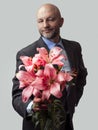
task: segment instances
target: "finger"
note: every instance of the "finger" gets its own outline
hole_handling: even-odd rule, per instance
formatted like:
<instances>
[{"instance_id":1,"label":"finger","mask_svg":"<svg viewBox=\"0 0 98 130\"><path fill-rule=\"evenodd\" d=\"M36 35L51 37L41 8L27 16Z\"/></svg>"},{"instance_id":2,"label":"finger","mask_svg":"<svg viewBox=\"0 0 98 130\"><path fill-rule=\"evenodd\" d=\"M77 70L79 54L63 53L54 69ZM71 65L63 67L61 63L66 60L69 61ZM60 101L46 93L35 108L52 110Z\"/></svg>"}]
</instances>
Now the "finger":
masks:
<instances>
[{"instance_id":1,"label":"finger","mask_svg":"<svg viewBox=\"0 0 98 130\"><path fill-rule=\"evenodd\" d=\"M33 103L33 110L36 111L40 110L39 104L37 103Z\"/></svg>"},{"instance_id":2,"label":"finger","mask_svg":"<svg viewBox=\"0 0 98 130\"><path fill-rule=\"evenodd\" d=\"M47 105L44 104L40 106L40 109L43 110L47 110L48 109Z\"/></svg>"},{"instance_id":3,"label":"finger","mask_svg":"<svg viewBox=\"0 0 98 130\"><path fill-rule=\"evenodd\" d=\"M37 107L38 108L34 108L33 110L34 112L38 111L42 110L41 109Z\"/></svg>"},{"instance_id":4,"label":"finger","mask_svg":"<svg viewBox=\"0 0 98 130\"><path fill-rule=\"evenodd\" d=\"M34 98L33 101L34 103L38 103L42 101L41 98Z\"/></svg>"}]
</instances>

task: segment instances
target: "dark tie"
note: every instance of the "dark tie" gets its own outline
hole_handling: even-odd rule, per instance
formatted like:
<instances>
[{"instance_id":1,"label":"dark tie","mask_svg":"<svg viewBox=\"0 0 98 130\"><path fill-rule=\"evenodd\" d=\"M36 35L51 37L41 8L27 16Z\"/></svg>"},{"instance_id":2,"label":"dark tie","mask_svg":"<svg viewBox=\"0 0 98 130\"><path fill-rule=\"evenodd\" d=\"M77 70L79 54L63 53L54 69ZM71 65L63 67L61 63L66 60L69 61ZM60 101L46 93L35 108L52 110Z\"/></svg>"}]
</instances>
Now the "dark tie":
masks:
<instances>
[{"instance_id":1,"label":"dark tie","mask_svg":"<svg viewBox=\"0 0 98 130\"><path fill-rule=\"evenodd\" d=\"M64 49L62 45L58 43L59 44L54 45L61 48L62 49Z\"/></svg>"}]
</instances>

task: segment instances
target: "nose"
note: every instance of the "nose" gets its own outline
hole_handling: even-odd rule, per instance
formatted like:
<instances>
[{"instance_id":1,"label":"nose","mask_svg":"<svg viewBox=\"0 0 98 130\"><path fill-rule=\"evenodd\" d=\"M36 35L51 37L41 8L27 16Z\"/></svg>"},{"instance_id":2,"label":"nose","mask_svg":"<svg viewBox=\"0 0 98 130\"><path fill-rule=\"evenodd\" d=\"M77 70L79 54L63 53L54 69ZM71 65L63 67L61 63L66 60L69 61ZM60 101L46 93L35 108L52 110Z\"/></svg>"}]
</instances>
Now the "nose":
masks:
<instances>
[{"instance_id":1,"label":"nose","mask_svg":"<svg viewBox=\"0 0 98 130\"><path fill-rule=\"evenodd\" d=\"M45 20L43 23L44 28L45 27L48 27L49 25L49 23Z\"/></svg>"}]
</instances>

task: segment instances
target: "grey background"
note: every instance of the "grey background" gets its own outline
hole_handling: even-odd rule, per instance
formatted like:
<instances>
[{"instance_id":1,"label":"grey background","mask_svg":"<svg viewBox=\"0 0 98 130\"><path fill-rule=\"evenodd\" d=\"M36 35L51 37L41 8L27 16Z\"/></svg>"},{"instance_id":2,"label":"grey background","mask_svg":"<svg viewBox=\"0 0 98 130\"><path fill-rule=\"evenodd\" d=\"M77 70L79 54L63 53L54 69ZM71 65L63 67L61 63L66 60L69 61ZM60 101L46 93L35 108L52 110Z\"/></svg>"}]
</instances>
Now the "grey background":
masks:
<instances>
[{"instance_id":1,"label":"grey background","mask_svg":"<svg viewBox=\"0 0 98 130\"><path fill-rule=\"evenodd\" d=\"M15 69L15 59L17 51L31 43L39 38L39 34L37 30L36 23L36 12L40 5L47 2L46 0L0 0L0 103L0 129L4 130L8 129L9 130L21 130L21 128L22 118L13 110L11 102L12 79L14 75ZM81 45L83 50L83 55L85 63L85 64L88 69L89 74L87 78L87 84L85 88L84 94L80 102L78 107L76 108L76 112L74 115L74 120L73 118L75 130L93 130L98 129L98 118L97 120L98 112L98 100L97 102L98 96L98 92L97 71L98 63L97 59L98 55L97 53L98 35L98 20L97 16L98 9L97 5L97 0L48 0L49 3L52 3L57 5L60 8L63 18L64 16L65 22L62 29L61 30L61 36L67 39L79 41Z\"/></svg>"}]
</instances>

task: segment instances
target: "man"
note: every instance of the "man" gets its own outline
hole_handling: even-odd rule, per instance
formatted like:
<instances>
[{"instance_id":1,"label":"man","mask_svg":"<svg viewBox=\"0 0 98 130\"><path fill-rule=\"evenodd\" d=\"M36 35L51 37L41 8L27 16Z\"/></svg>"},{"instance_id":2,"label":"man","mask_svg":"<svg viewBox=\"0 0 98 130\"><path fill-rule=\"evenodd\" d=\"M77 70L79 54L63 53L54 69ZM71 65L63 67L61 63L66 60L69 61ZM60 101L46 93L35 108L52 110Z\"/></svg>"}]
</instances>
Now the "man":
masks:
<instances>
[{"instance_id":1,"label":"man","mask_svg":"<svg viewBox=\"0 0 98 130\"><path fill-rule=\"evenodd\" d=\"M59 10L55 5L49 4L45 4L41 6L37 13L37 19L38 29L41 36L39 40L38 40L32 44L20 50L17 54L17 62L16 66L17 66L16 70L16 74L19 70L19 65L23 64L22 63L21 59L20 61L20 56L29 56L33 57L36 53L39 53L36 50L37 47L45 47L48 51L53 47L58 44L60 44L63 48L65 52L67 57L67 61L65 66L65 70L70 72L74 69L76 70L77 74L77 76L75 80L75 85L73 86L69 86L66 90L67 94L68 95L64 97L66 101L65 109L67 110L66 123L64 130L73 130L73 126L72 119L75 108L75 106L77 106L80 99L83 93L84 85L85 87L86 81L87 71L84 65L81 52L81 48L80 44L74 41L66 40L60 37L60 28L62 27L64 20L61 16L61 14ZM19 89L19 82L15 75L15 77L13 79L12 100L12 103L14 108L23 118L23 130L34 130L34 125L31 120L31 117L33 113L33 111L37 111L40 110L40 106L34 107L32 111L31 109L31 106L35 104L34 103L40 102L42 100L39 98L34 98L33 96L25 103L23 103L22 98L22 91L23 90ZM38 130L40 130L39 127Z\"/></svg>"}]
</instances>

